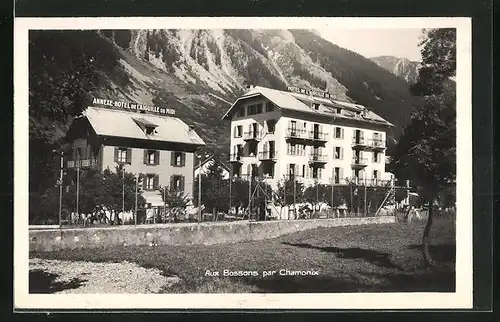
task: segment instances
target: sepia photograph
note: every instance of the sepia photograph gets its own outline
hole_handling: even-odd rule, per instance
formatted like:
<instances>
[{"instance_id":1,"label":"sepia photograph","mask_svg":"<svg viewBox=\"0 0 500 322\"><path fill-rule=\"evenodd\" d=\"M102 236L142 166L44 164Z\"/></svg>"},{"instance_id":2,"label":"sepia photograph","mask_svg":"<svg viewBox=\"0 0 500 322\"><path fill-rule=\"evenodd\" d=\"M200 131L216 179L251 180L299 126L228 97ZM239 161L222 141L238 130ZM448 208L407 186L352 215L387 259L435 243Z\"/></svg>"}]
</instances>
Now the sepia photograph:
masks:
<instances>
[{"instance_id":1,"label":"sepia photograph","mask_svg":"<svg viewBox=\"0 0 500 322\"><path fill-rule=\"evenodd\" d=\"M348 299L351 307L470 307L472 277L471 210L470 170L470 20L437 18L404 20L351 18L346 20L310 18L302 19L246 18L247 22L179 18L162 23L162 19L89 19L77 24L76 19L29 19L16 25L16 90L16 140L16 173L25 200L16 195L16 265L25 265L15 277L16 296L26 307L91 308L89 303L131 308L206 307L211 295L223 307L345 307ZM76 300L85 295L100 295L91 302ZM198 296L199 302L185 303L186 295ZM167 303L154 295L178 301ZM425 302L411 301L421 295Z\"/></svg>"}]
</instances>

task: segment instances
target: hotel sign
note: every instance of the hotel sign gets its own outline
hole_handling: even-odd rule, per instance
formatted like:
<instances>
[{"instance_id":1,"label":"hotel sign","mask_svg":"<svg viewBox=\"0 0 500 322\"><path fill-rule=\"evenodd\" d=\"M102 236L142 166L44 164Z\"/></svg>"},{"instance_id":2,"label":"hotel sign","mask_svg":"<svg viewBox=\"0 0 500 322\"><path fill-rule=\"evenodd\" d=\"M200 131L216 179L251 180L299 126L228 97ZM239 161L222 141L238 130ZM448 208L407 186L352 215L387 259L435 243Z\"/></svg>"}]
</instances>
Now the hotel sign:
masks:
<instances>
[{"instance_id":1,"label":"hotel sign","mask_svg":"<svg viewBox=\"0 0 500 322\"><path fill-rule=\"evenodd\" d=\"M333 97L333 95L327 92L318 91L309 89L292 86L288 86L288 91L295 92L303 94L310 95L318 97L331 98Z\"/></svg>"},{"instance_id":2,"label":"hotel sign","mask_svg":"<svg viewBox=\"0 0 500 322\"><path fill-rule=\"evenodd\" d=\"M160 107L128 102L109 100L108 99L94 98L92 103L95 105L99 105L109 107L122 109L134 111L141 111L160 114L167 115L175 115L175 110L171 109L163 108Z\"/></svg>"}]
</instances>

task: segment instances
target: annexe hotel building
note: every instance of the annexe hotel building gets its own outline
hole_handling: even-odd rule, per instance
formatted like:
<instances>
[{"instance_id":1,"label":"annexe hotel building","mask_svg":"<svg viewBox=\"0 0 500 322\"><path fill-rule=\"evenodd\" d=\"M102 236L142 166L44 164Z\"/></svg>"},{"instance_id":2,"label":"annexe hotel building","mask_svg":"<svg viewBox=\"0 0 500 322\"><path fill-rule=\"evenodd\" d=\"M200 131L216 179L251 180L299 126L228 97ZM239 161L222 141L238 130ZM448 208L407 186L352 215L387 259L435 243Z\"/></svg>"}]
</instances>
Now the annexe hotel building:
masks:
<instances>
[{"instance_id":1,"label":"annexe hotel building","mask_svg":"<svg viewBox=\"0 0 500 322\"><path fill-rule=\"evenodd\" d=\"M230 163L232 175L247 178L251 176L263 177L275 189L279 181L292 176L308 185L316 183L327 184L347 184L353 181L360 184L375 185L387 185L385 168L386 132L393 125L365 107L357 104L333 100L328 93L317 93L307 90L291 88L289 92L259 86L255 86L234 102L222 119L231 121Z\"/></svg>"},{"instance_id":2,"label":"annexe hotel building","mask_svg":"<svg viewBox=\"0 0 500 322\"><path fill-rule=\"evenodd\" d=\"M148 204L153 207L163 206L162 199L158 191L159 187L165 187L186 193L191 198L193 194L194 156L196 149L205 144L195 131L180 119L169 114L158 112L158 109L124 109L120 102L106 101L116 104L108 104L121 107L117 108L106 106L90 106L78 117L74 119L66 136L69 147L66 157L65 166L70 169L88 169L92 168L102 171L107 168L114 171L117 165L123 165L126 171L135 174L143 174L142 194Z\"/></svg>"}]
</instances>

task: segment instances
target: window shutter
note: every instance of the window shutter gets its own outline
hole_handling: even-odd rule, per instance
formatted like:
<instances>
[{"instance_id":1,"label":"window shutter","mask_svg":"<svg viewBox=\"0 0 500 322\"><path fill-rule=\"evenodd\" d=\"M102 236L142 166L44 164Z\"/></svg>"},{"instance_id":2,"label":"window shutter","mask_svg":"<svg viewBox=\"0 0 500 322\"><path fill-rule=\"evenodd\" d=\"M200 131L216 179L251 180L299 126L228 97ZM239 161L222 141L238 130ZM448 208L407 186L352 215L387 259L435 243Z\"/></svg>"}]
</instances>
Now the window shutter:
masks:
<instances>
[{"instance_id":1,"label":"window shutter","mask_svg":"<svg viewBox=\"0 0 500 322\"><path fill-rule=\"evenodd\" d=\"M313 172L313 167L309 167L309 178L313 178L314 170Z\"/></svg>"},{"instance_id":2,"label":"window shutter","mask_svg":"<svg viewBox=\"0 0 500 322\"><path fill-rule=\"evenodd\" d=\"M174 177L172 174L170 177L170 184L169 189L170 191L174 191L175 187L174 182Z\"/></svg>"},{"instance_id":3,"label":"window shutter","mask_svg":"<svg viewBox=\"0 0 500 322\"><path fill-rule=\"evenodd\" d=\"M322 179L322 168L318 168L318 179Z\"/></svg>"},{"instance_id":4,"label":"window shutter","mask_svg":"<svg viewBox=\"0 0 500 322\"><path fill-rule=\"evenodd\" d=\"M143 178L142 185L143 185L142 189L145 191L147 188L147 181L148 177L149 176L145 175L141 177Z\"/></svg>"},{"instance_id":5,"label":"window shutter","mask_svg":"<svg viewBox=\"0 0 500 322\"><path fill-rule=\"evenodd\" d=\"M175 152L173 151L171 151L171 166L174 166L175 164Z\"/></svg>"},{"instance_id":6,"label":"window shutter","mask_svg":"<svg viewBox=\"0 0 500 322\"><path fill-rule=\"evenodd\" d=\"M117 162L118 160L118 156L119 148L117 147L115 147L114 152L114 161ZM75 157L72 158L75 160Z\"/></svg>"},{"instance_id":7,"label":"window shutter","mask_svg":"<svg viewBox=\"0 0 500 322\"><path fill-rule=\"evenodd\" d=\"M290 174L290 164L287 164L287 170L286 175L289 176Z\"/></svg>"},{"instance_id":8,"label":"window shutter","mask_svg":"<svg viewBox=\"0 0 500 322\"><path fill-rule=\"evenodd\" d=\"M155 165L159 165L160 163L160 151L158 150L156 151L155 152Z\"/></svg>"},{"instance_id":9,"label":"window shutter","mask_svg":"<svg viewBox=\"0 0 500 322\"><path fill-rule=\"evenodd\" d=\"M126 161L129 164L131 164L132 149L131 148L127 148Z\"/></svg>"},{"instance_id":10,"label":"window shutter","mask_svg":"<svg viewBox=\"0 0 500 322\"><path fill-rule=\"evenodd\" d=\"M343 168L340 168L339 171L339 183L342 183L344 178L343 177Z\"/></svg>"},{"instance_id":11,"label":"window shutter","mask_svg":"<svg viewBox=\"0 0 500 322\"><path fill-rule=\"evenodd\" d=\"M237 136L238 130L237 125L235 128L234 126L234 130L233 137L236 138Z\"/></svg>"},{"instance_id":12,"label":"window shutter","mask_svg":"<svg viewBox=\"0 0 500 322\"><path fill-rule=\"evenodd\" d=\"M149 150L145 149L143 155L143 162L144 164L148 164L148 151Z\"/></svg>"},{"instance_id":13,"label":"window shutter","mask_svg":"<svg viewBox=\"0 0 500 322\"><path fill-rule=\"evenodd\" d=\"M340 159L343 160L343 149L341 146L340 151Z\"/></svg>"},{"instance_id":14,"label":"window shutter","mask_svg":"<svg viewBox=\"0 0 500 322\"><path fill-rule=\"evenodd\" d=\"M180 179L180 191L183 192L185 191L185 178L183 175Z\"/></svg>"},{"instance_id":15,"label":"window shutter","mask_svg":"<svg viewBox=\"0 0 500 322\"><path fill-rule=\"evenodd\" d=\"M154 190L157 190L159 187L159 175L155 175L153 179L153 186Z\"/></svg>"},{"instance_id":16,"label":"window shutter","mask_svg":"<svg viewBox=\"0 0 500 322\"><path fill-rule=\"evenodd\" d=\"M185 162L186 154L184 151L181 155L181 166L185 166Z\"/></svg>"},{"instance_id":17,"label":"window shutter","mask_svg":"<svg viewBox=\"0 0 500 322\"><path fill-rule=\"evenodd\" d=\"M341 128L341 139L344 139L344 130L345 129Z\"/></svg>"}]
</instances>

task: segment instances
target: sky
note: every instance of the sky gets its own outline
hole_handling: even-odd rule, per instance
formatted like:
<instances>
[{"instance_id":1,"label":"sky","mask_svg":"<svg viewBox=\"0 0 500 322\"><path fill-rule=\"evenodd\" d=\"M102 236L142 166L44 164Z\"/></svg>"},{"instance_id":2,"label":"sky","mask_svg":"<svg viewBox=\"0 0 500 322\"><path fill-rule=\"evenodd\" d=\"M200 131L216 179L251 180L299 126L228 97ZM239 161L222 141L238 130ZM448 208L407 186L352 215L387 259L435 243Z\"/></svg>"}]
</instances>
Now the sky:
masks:
<instances>
[{"instance_id":1,"label":"sky","mask_svg":"<svg viewBox=\"0 0 500 322\"><path fill-rule=\"evenodd\" d=\"M409 59L413 61L421 61L420 47L418 47L419 39L422 34L422 29L376 29L372 28L368 29L331 29L325 28L316 30L322 37L341 47L345 48L358 53L368 58L386 55Z\"/></svg>"}]
</instances>

